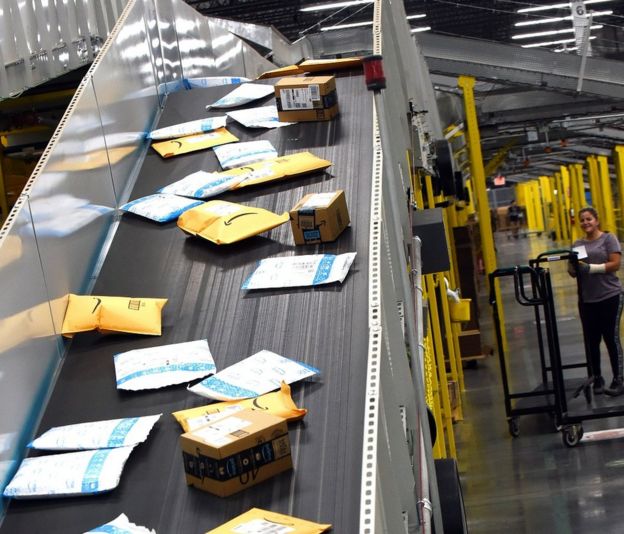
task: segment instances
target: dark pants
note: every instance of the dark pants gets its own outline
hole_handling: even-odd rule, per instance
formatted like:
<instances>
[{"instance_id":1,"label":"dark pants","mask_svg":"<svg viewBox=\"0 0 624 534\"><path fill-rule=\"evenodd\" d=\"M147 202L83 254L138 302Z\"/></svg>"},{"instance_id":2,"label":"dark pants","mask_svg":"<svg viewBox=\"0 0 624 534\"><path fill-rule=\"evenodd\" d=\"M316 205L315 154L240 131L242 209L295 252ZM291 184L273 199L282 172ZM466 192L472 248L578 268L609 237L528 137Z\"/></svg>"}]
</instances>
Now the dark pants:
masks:
<instances>
[{"instance_id":1,"label":"dark pants","mask_svg":"<svg viewBox=\"0 0 624 534\"><path fill-rule=\"evenodd\" d=\"M608 352L614 379L623 377L623 357L619 331L620 321L624 299L621 294L602 301L593 303L580 303L580 314L585 338L587 345L588 357L591 364L593 376L601 376L600 343L603 339Z\"/></svg>"}]
</instances>

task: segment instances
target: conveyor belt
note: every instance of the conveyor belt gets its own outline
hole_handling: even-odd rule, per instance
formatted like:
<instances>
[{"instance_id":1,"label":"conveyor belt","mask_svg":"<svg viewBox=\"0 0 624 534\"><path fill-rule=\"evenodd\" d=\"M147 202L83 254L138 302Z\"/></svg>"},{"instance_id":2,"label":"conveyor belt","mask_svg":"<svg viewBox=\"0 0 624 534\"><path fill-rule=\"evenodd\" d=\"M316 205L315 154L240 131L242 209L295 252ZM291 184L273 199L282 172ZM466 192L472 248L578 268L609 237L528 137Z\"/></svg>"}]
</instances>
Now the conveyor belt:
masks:
<instances>
[{"instance_id":1,"label":"conveyor belt","mask_svg":"<svg viewBox=\"0 0 624 534\"><path fill-rule=\"evenodd\" d=\"M160 225L125 213L92 293L165 298L163 337L79 333L72 342L38 433L51 427L85 421L164 413L148 440L136 448L125 467L119 487L108 494L85 497L11 502L0 533L83 533L125 512L133 522L155 529L158 534L202 533L255 506L335 525L334 532L342 534L358 532L362 437L367 349L368 243L372 157L372 99L360 74L343 74L336 80L341 115L332 122L298 124L274 130L248 130L232 122L227 128L242 140L269 139L281 155L306 149L333 162L329 174L319 173L273 185L249 188L222 196L224 200L247 203L278 212L288 211L305 193L345 189L352 225L334 244L294 247L288 224L236 245L218 247L203 240L187 237L173 224ZM206 400L187 392L184 386L135 393L116 391L112 355L125 350L207 338L219 370L265 348L321 368L320 382L293 384L293 396L297 404L310 410L303 422L289 425L295 469L229 498L220 498L186 486L178 440L181 430L170 412L204 404ZM339 253L357 251L356 260L344 284L313 288L242 292L239 288L257 260L270 256L324 252ZM218 165L212 149L165 160L150 149L130 198L138 198L199 169L218 170ZM171 94L159 123L160 127L207 116L204 107L232 88L211 88Z\"/></svg>"}]
</instances>

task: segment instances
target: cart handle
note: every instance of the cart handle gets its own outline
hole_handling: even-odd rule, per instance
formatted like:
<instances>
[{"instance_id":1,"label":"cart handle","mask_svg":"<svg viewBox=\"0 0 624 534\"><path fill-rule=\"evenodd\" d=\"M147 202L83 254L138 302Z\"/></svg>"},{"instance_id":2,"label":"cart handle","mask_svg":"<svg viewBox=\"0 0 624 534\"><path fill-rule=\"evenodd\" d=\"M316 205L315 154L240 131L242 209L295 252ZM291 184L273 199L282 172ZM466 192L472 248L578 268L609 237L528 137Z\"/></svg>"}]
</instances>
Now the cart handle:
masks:
<instances>
[{"instance_id":1,"label":"cart handle","mask_svg":"<svg viewBox=\"0 0 624 534\"><path fill-rule=\"evenodd\" d=\"M531 267L524 269L517 269L516 274L514 277L514 287L516 299L518 303L524 306L533 306L545 303L543 298L529 298L525 293L523 278L523 274L527 273L530 275L532 287L537 287L539 292L539 286L537 283L537 273L535 269Z\"/></svg>"},{"instance_id":2,"label":"cart handle","mask_svg":"<svg viewBox=\"0 0 624 534\"><path fill-rule=\"evenodd\" d=\"M489 285L490 289L489 296L489 304L494 305L496 301L495 293L494 289L495 285L494 282L496 278L507 276L512 276L516 277L518 272L534 272L533 268L527 265L515 265L517 266L496 269L489 274Z\"/></svg>"},{"instance_id":3,"label":"cart handle","mask_svg":"<svg viewBox=\"0 0 624 534\"><path fill-rule=\"evenodd\" d=\"M548 262L552 261L571 260L578 260L578 254L576 251L569 249L552 249L544 252L540 254L534 259L529 260L529 264L533 266L545 261Z\"/></svg>"}]
</instances>

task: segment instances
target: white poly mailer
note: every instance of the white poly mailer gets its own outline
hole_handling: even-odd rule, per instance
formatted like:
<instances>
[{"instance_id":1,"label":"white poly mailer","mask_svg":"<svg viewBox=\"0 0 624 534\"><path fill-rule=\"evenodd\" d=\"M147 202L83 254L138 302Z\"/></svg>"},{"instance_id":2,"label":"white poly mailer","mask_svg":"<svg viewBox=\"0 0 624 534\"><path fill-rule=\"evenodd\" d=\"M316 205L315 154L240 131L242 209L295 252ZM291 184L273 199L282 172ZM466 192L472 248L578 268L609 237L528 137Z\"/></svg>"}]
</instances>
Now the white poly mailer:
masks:
<instances>
[{"instance_id":1,"label":"white poly mailer","mask_svg":"<svg viewBox=\"0 0 624 534\"><path fill-rule=\"evenodd\" d=\"M117 389L137 391L147 389L155 389L188 382L205 377L216 372L216 367L207 340L194 341L134 350L114 355L114 359Z\"/></svg>"},{"instance_id":2,"label":"white poly mailer","mask_svg":"<svg viewBox=\"0 0 624 534\"><path fill-rule=\"evenodd\" d=\"M236 143L218 146L213 149L223 169L230 169L243 166L262 161L276 158L278 155L276 150L270 142L265 140L255 141Z\"/></svg>"},{"instance_id":3,"label":"white poly mailer","mask_svg":"<svg viewBox=\"0 0 624 534\"><path fill-rule=\"evenodd\" d=\"M213 376L189 388L191 392L212 399L224 401L249 398L255 397L280 388L282 382L291 383L312 377L319 374L319 370L307 364L289 359L267 350L263 350L227 368Z\"/></svg>"},{"instance_id":4,"label":"white poly mailer","mask_svg":"<svg viewBox=\"0 0 624 534\"><path fill-rule=\"evenodd\" d=\"M3 492L3 496L9 498L34 498L72 496L97 494L114 489L118 485L124 465L134 447L119 447L121 448L105 449L59 454L29 458L24 459L17 472Z\"/></svg>"},{"instance_id":5,"label":"white poly mailer","mask_svg":"<svg viewBox=\"0 0 624 534\"><path fill-rule=\"evenodd\" d=\"M256 289L279 288L313 286L338 282L342 283L346 277L357 253L346 253L339 255L326 254L318 255L307 255L270 258L260 260L254 271L243 284L242 289L249 290Z\"/></svg>"},{"instance_id":6,"label":"white poly mailer","mask_svg":"<svg viewBox=\"0 0 624 534\"><path fill-rule=\"evenodd\" d=\"M207 109L214 108L232 108L244 105L254 101L268 96L274 94L274 87L270 85L249 83L245 83L234 90L214 103L206 106Z\"/></svg>"},{"instance_id":7,"label":"white poly mailer","mask_svg":"<svg viewBox=\"0 0 624 534\"><path fill-rule=\"evenodd\" d=\"M150 432L162 414L152 416L134 417L83 423L54 427L47 431L29 444L30 448L46 450L64 451L75 450L85 450L134 446L146 440Z\"/></svg>"}]
</instances>

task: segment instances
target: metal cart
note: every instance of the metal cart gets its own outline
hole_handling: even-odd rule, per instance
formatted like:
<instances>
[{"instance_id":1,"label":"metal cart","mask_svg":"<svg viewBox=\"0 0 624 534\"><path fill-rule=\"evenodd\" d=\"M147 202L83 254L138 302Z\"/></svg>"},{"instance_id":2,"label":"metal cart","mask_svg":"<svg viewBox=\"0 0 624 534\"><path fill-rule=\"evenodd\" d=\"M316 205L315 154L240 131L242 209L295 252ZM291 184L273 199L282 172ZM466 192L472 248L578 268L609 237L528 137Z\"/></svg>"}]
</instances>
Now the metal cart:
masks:
<instances>
[{"instance_id":1,"label":"metal cart","mask_svg":"<svg viewBox=\"0 0 624 534\"><path fill-rule=\"evenodd\" d=\"M578 260L576 252L568 250L555 250L546 252L529 261L529 265L499 269L489 274L490 288L490 303L493 309L494 321L499 353L499 360L503 385L505 405L510 434L515 437L519 435L518 417L525 414L548 413L554 418L556 428L562 432L563 443L569 447L577 446L583 435L582 420L594 419L624 415L624 407L592 407L591 385L593 380L590 365L587 358L580 362L563 364L560 350L555 307L549 269L541 265L555 261L570 261L576 267ZM541 373L541 383L532 391L511 392L509 384L498 302L495 297L494 286L495 278L513 277L516 303L534 308ZM569 398L577 398L583 392L587 405L586 409L571 413L569 410ZM586 368L586 378L565 380L564 375L566 370ZM526 290L528 280L530 289Z\"/></svg>"}]
</instances>

